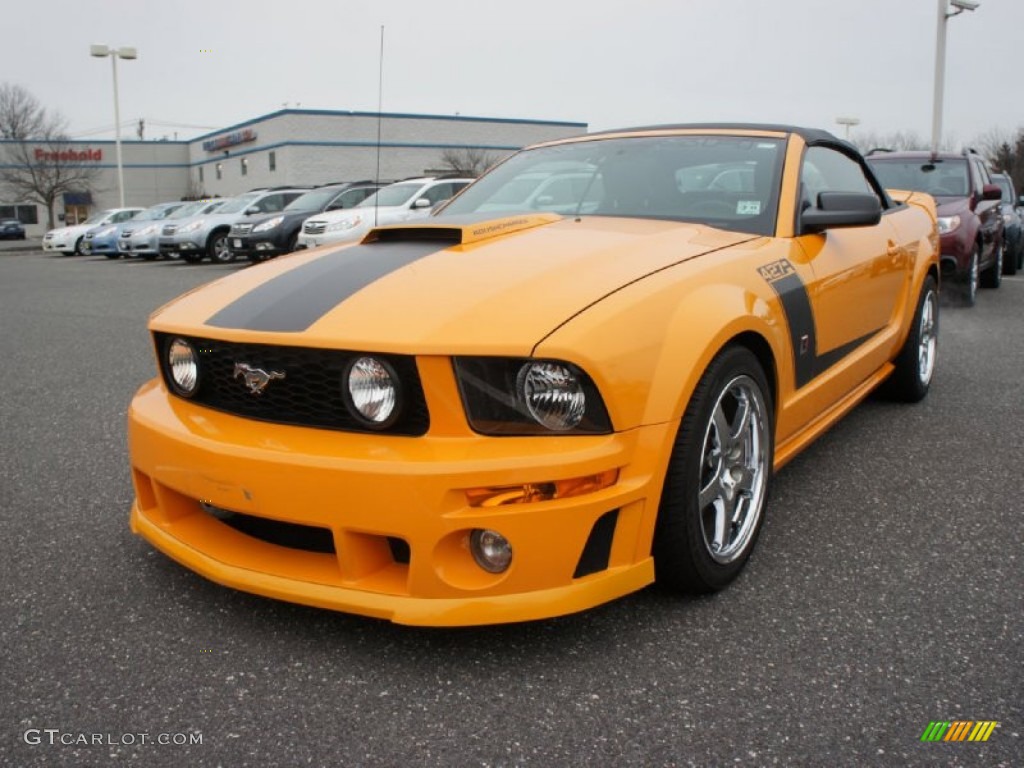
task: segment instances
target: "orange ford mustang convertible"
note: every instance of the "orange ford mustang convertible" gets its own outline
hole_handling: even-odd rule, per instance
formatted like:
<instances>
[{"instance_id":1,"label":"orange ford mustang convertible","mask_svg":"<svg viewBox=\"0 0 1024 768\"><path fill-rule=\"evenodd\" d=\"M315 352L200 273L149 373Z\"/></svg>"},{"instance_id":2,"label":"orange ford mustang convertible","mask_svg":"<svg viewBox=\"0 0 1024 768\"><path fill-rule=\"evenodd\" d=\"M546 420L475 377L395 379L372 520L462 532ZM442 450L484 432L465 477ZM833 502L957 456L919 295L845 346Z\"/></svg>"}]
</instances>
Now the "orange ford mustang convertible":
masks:
<instances>
[{"instance_id":1,"label":"orange ford mustang convertible","mask_svg":"<svg viewBox=\"0 0 1024 768\"><path fill-rule=\"evenodd\" d=\"M159 375L140 389L129 408L129 434L135 494L130 526L156 548L213 581L261 595L409 624L464 625L528 620L580 611L659 581L681 592L719 591L738 575L758 539L773 473L879 385L897 399L916 402L926 395L935 365L939 275L934 201L925 194L885 191L853 147L825 132L782 126L686 125L621 130L543 144L515 153L426 220L372 231L359 244L310 250L242 271L189 293L152 314L150 324Z\"/></svg>"}]
</instances>

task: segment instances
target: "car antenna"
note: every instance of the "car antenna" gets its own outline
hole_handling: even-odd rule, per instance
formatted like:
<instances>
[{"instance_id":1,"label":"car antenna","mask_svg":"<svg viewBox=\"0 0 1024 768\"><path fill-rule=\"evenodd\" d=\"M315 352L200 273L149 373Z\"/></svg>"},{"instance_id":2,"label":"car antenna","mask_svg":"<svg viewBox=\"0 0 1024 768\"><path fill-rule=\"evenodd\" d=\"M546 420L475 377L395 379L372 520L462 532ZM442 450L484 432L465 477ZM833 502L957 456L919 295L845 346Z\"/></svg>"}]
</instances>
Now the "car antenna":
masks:
<instances>
[{"instance_id":1,"label":"car antenna","mask_svg":"<svg viewBox=\"0 0 1024 768\"><path fill-rule=\"evenodd\" d=\"M376 154L376 166L375 181L377 185L377 192L379 192L380 188L381 133L382 121L382 95L383 73L384 41L384 25L380 26L380 45L378 69L378 100L377 131ZM374 228L378 223L378 215L379 199L378 194L374 192Z\"/></svg>"}]
</instances>

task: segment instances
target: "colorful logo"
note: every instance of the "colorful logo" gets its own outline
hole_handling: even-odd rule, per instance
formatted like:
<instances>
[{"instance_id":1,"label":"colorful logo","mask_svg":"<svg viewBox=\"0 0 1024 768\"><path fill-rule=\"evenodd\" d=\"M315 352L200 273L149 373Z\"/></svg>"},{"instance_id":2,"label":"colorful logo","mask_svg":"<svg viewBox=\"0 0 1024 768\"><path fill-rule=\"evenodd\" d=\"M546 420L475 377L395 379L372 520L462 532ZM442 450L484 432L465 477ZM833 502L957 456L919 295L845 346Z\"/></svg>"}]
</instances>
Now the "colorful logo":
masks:
<instances>
[{"instance_id":1,"label":"colorful logo","mask_svg":"<svg viewBox=\"0 0 1024 768\"><path fill-rule=\"evenodd\" d=\"M998 724L996 721L931 721L919 739L924 742L949 741L987 741Z\"/></svg>"}]
</instances>

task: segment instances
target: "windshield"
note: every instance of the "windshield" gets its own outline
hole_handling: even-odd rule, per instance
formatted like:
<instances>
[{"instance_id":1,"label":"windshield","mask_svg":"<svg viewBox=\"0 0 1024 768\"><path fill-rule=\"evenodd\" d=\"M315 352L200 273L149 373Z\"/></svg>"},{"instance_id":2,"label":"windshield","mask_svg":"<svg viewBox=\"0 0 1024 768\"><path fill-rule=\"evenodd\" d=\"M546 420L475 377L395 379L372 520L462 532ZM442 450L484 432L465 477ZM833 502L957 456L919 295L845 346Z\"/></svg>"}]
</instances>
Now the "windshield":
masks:
<instances>
[{"instance_id":1,"label":"windshield","mask_svg":"<svg viewBox=\"0 0 1024 768\"><path fill-rule=\"evenodd\" d=\"M133 217L133 221L149 221L160 220L168 217L170 213L182 207L181 203L173 206L164 206L149 208Z\"/></svg>"},{"instance_id":2,"label":"windshield","mask_svg":"<svg viewBox=\"0 0 1024 768\"><path fill-rule=\"evenodd\" d=\"M868 163L885 188L925 192L940 197L949 197L966 196L968 192L968 169L966 159L937 159L934 163L928 159L902 160L892 160L868 158Z\"/></svg>"},{"instance_id":3,"label":"windshield","mask_svg":"<svg viewBox=\"0 0 1024 768\"><path fill-rule=\"evenodd\" d=\"M399 183L381 189L358 204L357 208L398 206L403 204L425 186L423 182L409 184Z\"/></svg>"},{"instance_id":4,"label":"windshield","mask_svg":"<svg viewBox=\"0 0 1024 768\"><path fill-rule=\"evenodd\" d=\"M774 232L784 139L689 135L685 136L597 139L522 151L480 178L443 209L443 215L488 212L554 211L562 214L649 218L704 223L724 229L761 234Z\"/></svg>"},{"instance_id":5,"label":"windshield","mask_svg":"<svg viewBox=\"0 0 1024 768\"><path fill-rule=\"evenodd\" d=\"M320 189L307 192L299 196L286 206L283 210L287 211L300 210L321 210L338 192L337 188L331 189Z\"/></svg>"},{"instance_id":6,"label":"windshield","mask_svg":"<svg viewBox=\"0 0 1024 768\"><path fill-rule=\"evenodd\" d=\"M258 194L247 194L225 201L224 205L217 210L217 213L222 213L226 214L233 213L238 213L244 210L260 197Z\"/></svg>"},{"instance_id":7,"label":"windshield","mask_svg":"<svg viewBox=\"0 0 1024 768\"><path fill-rule=\"evenodd\" d=\"M85 221L80 223L82 226L87 225L95 225L100 223L109 216L113 215L114 211L101 211L89 216Z\"/></svg>"}]
</instances>

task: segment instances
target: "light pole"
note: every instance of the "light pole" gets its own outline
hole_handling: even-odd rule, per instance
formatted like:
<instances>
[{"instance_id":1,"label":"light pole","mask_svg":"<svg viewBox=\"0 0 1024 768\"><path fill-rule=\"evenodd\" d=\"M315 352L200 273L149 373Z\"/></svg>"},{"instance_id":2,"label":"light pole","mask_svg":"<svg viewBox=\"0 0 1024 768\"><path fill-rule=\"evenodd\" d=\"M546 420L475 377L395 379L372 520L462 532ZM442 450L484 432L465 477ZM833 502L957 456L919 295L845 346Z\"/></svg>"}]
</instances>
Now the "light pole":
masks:
<instances>
[{"instance_id":1,"label":"light pole","mask_svg":"<svg viewBox=\"0 0 1024 768\"><path fill-rule=\"evenodd\" d=\"M860 124L860 119L853 117L841 117L836 117L835 121L837 124L845 126L845 132L844 137L848 142L850 135L850 128Z\"/></svg>"},{"instance_id":2,"label":"light pole","mask_svg":"<svg viewBox=\"0 0 1024 768\"><path fill-rule=\"evenodd\" d=\"M932 130L931 151L933 156L938 153L941 138L944 83L946 37L946 30L948 19L965 11L974 11L979 7L980 3L973 0L938 0L938 12L934 88ZM949 5L956 9L950 14Z\"/></svg>"},{"instance_id":3,"label":"light pole","mask_svg":"<svg viewBox=\"0 0 1024 768\"><path fill-rule=\"evenodd\" d=\"M110 57L112 61L114 98L115 126L115 136L116 152L120 207L125 207L124 185L120 129L119 104L117 70L117 59L137 59L137 50L133 47L123 47L116 49L106 45L94 45L90 45L90 54L95 57Z\"/></svg>"}]
</instances>

